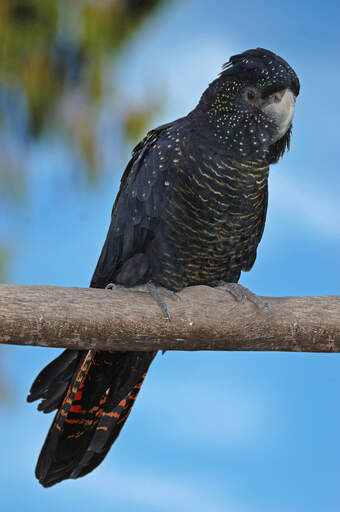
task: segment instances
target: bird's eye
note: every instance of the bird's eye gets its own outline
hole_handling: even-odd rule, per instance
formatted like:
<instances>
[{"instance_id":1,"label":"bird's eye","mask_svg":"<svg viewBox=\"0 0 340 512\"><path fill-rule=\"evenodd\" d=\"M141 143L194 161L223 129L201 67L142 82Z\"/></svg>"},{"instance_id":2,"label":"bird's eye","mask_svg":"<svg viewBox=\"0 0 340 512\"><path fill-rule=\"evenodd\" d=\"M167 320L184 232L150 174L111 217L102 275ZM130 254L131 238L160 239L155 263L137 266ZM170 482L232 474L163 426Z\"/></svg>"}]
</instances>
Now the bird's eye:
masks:
<instances>
[{"instance_id":1,"label":"bird's eye","mask_svg":"<svg viewBox=\"0 0 340 512\"><path fill-rule=\"evenodd\" d=\"M253 100L254 100L256 95L255 92L256 91L250 90L247 91L247 96L248 100L252 101Z\"/></svg>"}]
</instances>

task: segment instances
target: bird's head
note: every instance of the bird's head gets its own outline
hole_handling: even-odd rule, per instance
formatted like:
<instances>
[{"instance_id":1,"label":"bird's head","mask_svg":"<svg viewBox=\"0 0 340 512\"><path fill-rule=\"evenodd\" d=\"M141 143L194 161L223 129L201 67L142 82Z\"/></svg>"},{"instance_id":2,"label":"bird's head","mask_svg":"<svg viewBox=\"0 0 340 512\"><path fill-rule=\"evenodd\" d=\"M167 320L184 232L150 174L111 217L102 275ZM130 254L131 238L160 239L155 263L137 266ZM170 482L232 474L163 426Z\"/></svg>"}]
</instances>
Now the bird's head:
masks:
<instances>
[{"instance_id":1,"label":"bird's head","mask_svg":"<svg viewBox=\"0 0 340 512\"><path fill-rule=\"evenodd\" d=\"M215 141L229 153L234 159L264 159L269 163L276 162L289 146L290 136L295 106L295 102L300 87L297 75L285 60L270 51L258 48L231 57L228 63L223 66L223 70L219 77L213 82L209 86L203 94L196 111L201 113L208 124L206 128Z\"/></svg>"}]
</instances>

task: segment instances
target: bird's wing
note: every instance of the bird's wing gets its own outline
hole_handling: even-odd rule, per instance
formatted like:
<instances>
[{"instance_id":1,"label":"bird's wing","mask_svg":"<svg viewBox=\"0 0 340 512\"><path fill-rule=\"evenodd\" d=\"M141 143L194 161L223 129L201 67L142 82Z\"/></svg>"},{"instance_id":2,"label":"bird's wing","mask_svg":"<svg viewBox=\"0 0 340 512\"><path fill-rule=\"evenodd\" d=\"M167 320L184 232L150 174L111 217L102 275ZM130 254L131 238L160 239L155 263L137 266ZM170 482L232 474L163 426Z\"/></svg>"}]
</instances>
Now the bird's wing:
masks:
<instances>
[{"instance_id":1,"label":"bird's wing","mask_svg":"<svg viewBox=\"0 0 340 512\"><path fill-rule=\"evenodd\" d=\"M113 207L109 230L90 285L92 287L102 288L114 280L114 275L122 264L134 255L142 254L147 242L152 238L154 228L158 224L168 196L174 185L176 178L176 170L172 162L173 156L172 132L177 130L176 121L161 126L151 131L147 135L135 148L132 153L132 157L126 168L121 180L121 186ZM145 271L142 260L136 260L135 268L139 266L141 272Z\"/></svg>"},{"instance_id":2,"label":"bird's wing","mask_svg":"<svg viewBox=\"0 0 340 512\"><path fill-rule=\"evenodd\" d=\"M249 271L253 266L256 259L257 253L257 248L261 240L263 233L265 225L267 209L268 201L268 186L266 182L263 194L262 207L259 219L258 227L253 234L252 238L249 242L249 249L244 256L241 269L244 271Z\"/></svg>"}]
</instances>

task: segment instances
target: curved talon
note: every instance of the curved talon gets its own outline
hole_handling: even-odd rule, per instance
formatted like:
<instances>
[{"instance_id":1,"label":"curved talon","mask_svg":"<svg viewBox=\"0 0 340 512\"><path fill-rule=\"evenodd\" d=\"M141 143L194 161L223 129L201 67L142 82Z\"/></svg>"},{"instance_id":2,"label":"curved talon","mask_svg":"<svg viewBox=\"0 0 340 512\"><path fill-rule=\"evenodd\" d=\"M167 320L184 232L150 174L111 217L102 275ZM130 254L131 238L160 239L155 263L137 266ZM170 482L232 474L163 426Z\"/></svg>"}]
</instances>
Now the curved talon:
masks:
<instances>
[{"instance_id":1,"label":"curved talon","mask_svg":"<svg viewBox=\"0 0 340 512\"><path fill-rule=\"evenodd\" d=\"M154 299L155 299L162 311L169 321L171 321L171 315L169 311L166 303L164 299L163 295L166 295L172 298L174 298L178 299L179 298L176 293L164 287L155 284L151 282L149 282L148 284L147 282L147 287L150 293Z\"/></svg>"},{"instance_id":2,"label":"curved talon","mask_svg":"<svg viewBox=\"0 0 340 512\"><path fill-rule=\"evenodd\" d=\"M150 293L157 303L165 316L171 322L171 315L168 309L164 296L167 296L173 299L180 300L182 299L177 293L162 286L157 285L150 281L143 285L139 285L131 287L127 287L113 283L106 285L105 289L114 290L123 289L126 291L130 291L145 292Z\"/></svg>"},{"instance_id":3,"label":"curved talon","mask_svg":"<svg viewBox=\"0 0 340 512\"><path fill-rule=\"evenodd\" d=\"M234 297L236 301L244 304L248 300L254 304L258 308L262 310L267 309L268 311L272 311L271 305L267 302L266 302L261 298L245 287L237 283L232 283L220 282L217 286L217 288L230 293Z\"/></svg>"}]
</instances>

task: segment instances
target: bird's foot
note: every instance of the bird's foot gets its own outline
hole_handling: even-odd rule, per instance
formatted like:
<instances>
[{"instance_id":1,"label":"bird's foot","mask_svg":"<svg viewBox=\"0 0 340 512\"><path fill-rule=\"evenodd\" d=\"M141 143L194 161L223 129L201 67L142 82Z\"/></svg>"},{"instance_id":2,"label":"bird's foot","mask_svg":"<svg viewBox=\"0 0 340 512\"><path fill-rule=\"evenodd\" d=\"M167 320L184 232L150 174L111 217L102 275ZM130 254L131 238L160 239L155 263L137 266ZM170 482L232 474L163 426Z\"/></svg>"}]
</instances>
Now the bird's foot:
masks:
<instances>
[{"instance_id":1,"label":"bird's foot","mask_svg":"<svg viewBox=\"0 0 340 512\"><path fill-rule=\"evenodd\" d=\"M171 318L171 315L166 304L165 297L169 297L172 299L180 299L178 293L168 289L160 285L157 285L151 281L143 285L139 285L132 287L127 287L119 285L113 283L109 283L105 288L106 289L116 290L121 289L121 290L130 291L145 292L150 293L157 303L165 316L170 322Z\"/></svg>"},{"instance_id":2,"label":"bird's foot","mask_svg":"<svg viewBox=\"0 0 340 512\"><path fill-rule=\"evenodd\" d=\"M244 304L247 300L255 304L257 308L262 310L266 309L271 312L271 307L269 303L265 301L260 297L255 294L247 288L237 283L230 283L222 281L218 283L217 288L223 291L230 293L234 297L237 302Z\"/></svg>"}]
</instances>

